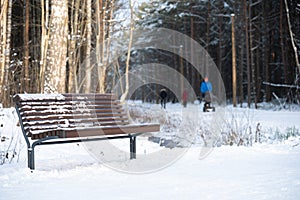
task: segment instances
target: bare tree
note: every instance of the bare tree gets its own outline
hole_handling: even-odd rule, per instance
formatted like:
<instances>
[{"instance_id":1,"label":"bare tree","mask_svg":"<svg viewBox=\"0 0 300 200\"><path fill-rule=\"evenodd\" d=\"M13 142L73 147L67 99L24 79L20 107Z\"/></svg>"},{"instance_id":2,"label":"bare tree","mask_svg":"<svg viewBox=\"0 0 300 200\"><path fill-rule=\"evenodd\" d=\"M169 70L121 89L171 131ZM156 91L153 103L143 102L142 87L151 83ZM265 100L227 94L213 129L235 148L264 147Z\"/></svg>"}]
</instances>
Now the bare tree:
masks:
<instances>
[{"instance_id":1,"label":"bare tree","mask_svg":"<svg viewBox=\"0 0 300 200\"><path fill-rule=\"evenodd\" d=\"M77 48L79 39L78 37L79 31L79 11L80 1L76 0L72 0L71 6L70 11L71 9L70 21L69 23L71 24L70 29L70 35L68 43L68 61L69 65L68 78L68 88L67 92L78 92L77 76L76 75L78 52Z\"/></svg>"},{"instance_id":2,"label":"bare tree","mask_svg":"<svg viewBox=\"0 0 300 200\"><path fill-rule=\"evenodd\" d=\"M129 67L131 54L131 50L133 37L134 24L133 11L133 4L132 0L129 0L130 12L130 30L129 39L127 55L126 63L125 80L126 83L125 90L122 96L121 97L120 101L123 102L124 102L128 94L129 90Z\"/></svg>"},{"instance_id":3,"label":"bare tree","mask_svg":"<svg viewBox=\"0 0 300 200\"><path fill-rule=\"evenodd\" d=\"M252 6L255 6L252 4L252 0L250 0L249 7L248 5L249 25L249 45L250 63L250 67L251 75L252 81L248 80L248 84L251 83L250 88L251 86L254 98L254 103L256 108L257 108L257 104L256 89L256 81L255 76L257 75L255 72L255 66L254 57L255 53L254 48L255 50L254 43L254 38L253 40L254 35L252 15ZM248 90L248 96L249 94L251 99L252 94L250 90L250 94ZM248 106L250 106L249 103L249 99L248 102ZM247 73L249 73L248 71ZM247 36L247 33L246 34Z\"/></svg>"},{"instance_id":4,"label":"bare tree","mask_svg":"<svg viewBox=\"0 0 300 200\"><path fill-rule=\"evenodd\" d=\"M283 6L284 1L283 3L284 0L280 0L280 29L279 27L280 34L280 38L281 54L281 61L283 66L284 72L285 84L289 83L287 81L287 68L285 58L285 50L284 41L283 24L283 10L284 4Z\"/></svg>"},{"instance_id":5,"label":"bare tree","mask_svg":"<svg viewBox=\"0 0 300 200\"><path fill-rule=\"evenodd\" d=\"M25 23L24 40L25 53L24 58L24 80L21 84L21 86L24 88L21 90L29 92L28 91L29 89L29 50L29 23L30 17L29 19L30 4L30 0L26 0L25 7Z\"/></svg>"},{"instance_id":6,"label":"bare tree","mask_svg":"<svg viewBox=\"0 0 300 200\"><path fill-rule=\"evenodd\" d=\"M97 6L99 11L97 17L97 30L96 49L97 69L99 82L98 85L98 91L101 93L107 92L106 91L107 72L110 59L110 55L111 29L114 15L115 5L115 0L107 1L104 2L101 0L98 6Z\"/></svg>"},{"instance_id":7,"label":"bare tree","mask_svg":"<svg viewBox=\"0 0 300 200\"><path fill-rule=\"evenodd\" d=\"M49 40L49 16L50 12L49 7L49 0L44 0L46 1L41 1L41 12L42 10L41 19L41 27L42 31L41 42L41 49L40 68L40 87L41 91L44 91L45 79L45 74L47 62L47 56Z\"/></svg>"},{"instance_id":8,"label":"bare tree","mask_svg":"<svg viewBox=\"0 0 300 200\"><path fill-rule=\"evenodd\" d=\"M248 5L246 0L244 0L244 5L245 28L245 34L246 50L246 54L247 72L247 92L248 98L247 103L249 108L251 104L251 74L250 57L249 40L249 21L249 16L248 18L249 12L248 14L247 9Z\"/></svg>"}]
</instances>

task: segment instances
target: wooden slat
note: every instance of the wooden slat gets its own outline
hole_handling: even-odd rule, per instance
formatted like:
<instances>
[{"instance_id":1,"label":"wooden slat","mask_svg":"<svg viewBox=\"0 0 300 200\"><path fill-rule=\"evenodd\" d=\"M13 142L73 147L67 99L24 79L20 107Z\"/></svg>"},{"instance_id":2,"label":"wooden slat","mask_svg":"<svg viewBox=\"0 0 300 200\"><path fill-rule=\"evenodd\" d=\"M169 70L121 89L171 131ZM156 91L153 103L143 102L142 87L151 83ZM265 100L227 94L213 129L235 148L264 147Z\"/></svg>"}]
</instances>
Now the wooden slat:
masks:
<instances>
[{"instance_id":1,"label":"wooden slat","mask_svg":"<svg viewBox=\"0 0 300 200\"><path fill-rule=\"evenodd\" d=\"M149 125L150 124L146 125L136 125L138 126L133 125L117 127L104 127L100 129L94 128L96 129L88 129L73 131L67 131L66 134L66 138L78 137L78 136L82 137L91 136L112 135L121 134L130 134L148 132L155 132L159 131L159 125L155 124Z\"/></svg>"},{"instance_id":2,"label":"wooden slat","mask_svg":"<svg viewBox=\"0 0 300 200\"><path fill-rule=\"evenodd\" d=\"M59 109L55 110L37 111L20 111L21 115L25 117L26 116L45 116L54 115L52 116L58 115L62 117L64 116L62 115L70 115L75 114L73 115L80 114L84 114L86 113L96 115L100 114L98 115L109 113L124 113L124 110L122 109L91 109L73 110L62 109Z\"/></svg>"},{"instance_id":3,"label":"wooden slat","mask_svg":"<svg viewBox=\"0 0 300 200\"><path fill-rule=\"evenodd\" d=\"M73 110L77 108L74 104L70 105L69 105L63 104L65 105L57 105L53 106L53 105L49 108L50 105L37 105L33 107L34 106L22 106L18 109L22 112L28 111L32 111L33 109L36 111L56 110L61 110L59 109L65 108L63 109ZM83 108L92 109L100 109L98 110L105 109L121 109L122 107L121 105L115 104L99 104L97 105L85 105L87 106Z\"/></svg>"},{"instance_id":4,"label":"wooden slat","mask_svg":"<svg viewBox=\"0 0 300 200\"><path fill-rule=\"evenodd\" d=\"M58 127L67 127L67 125L81 126L80 125L80 124L89 123L98 124L100 125L117 123L120 122L124 124L124 123L128 123L128 121L125 117L124 119L119 118L113 119L115 118L106 118L102 119L92 118L85 118L81 119L71 119L67 120L63 119L52 120L34 121L24 121L23 124L25 126L32 127L33 130L35 126L36 127L49 125L50 126L55 125Z\"/></svg>"},{"instance_id":5,"label":"wooden slat","mask_svg":"<svg viewBox=\"0 0 300 200\"><path fill-rule=\"evenodd\" d=\"M112 100L116 99L116 96L115 95L110 93L102 94L95 94L97 93L93 94L95 93L89 94L71 94L67 93L69 94L61 94L67 98L71 98L70 97L73 99L79 97L83 97L93 99L114 99Z\"/></svg>"},{"instance_id":6,"label":"wooden slat","mask_svg":"<svg viewBox=\"0 0 300 200\"><path fill-rule=\"evenodd\" d=\"M76 130L65 130L64 138L86 137L101 136L111 135L132 134L148 132L155 132L160 131L160 125L158 124L147 124L143 125L131 125L121 126L101 127L97 127L91 128L87 127L86 129ZM36 139L45 137L52 132L46 132L44 133L36 134L32 136L32 139ZM56 132L57 136L62 137L61 133L59 132L63 130L57 130Z\"/></svg>"},{"instance_id":7,"label":"wooden slat","mask_svg":"<svg viewBox=\"0 0 300 200\"><path fill-rule=\"evenodd\" d=\"M44 130L46 132L50 130L59 130L63 128L70 128L79 129L83 128L87 129L92 127L96 127L115 126L119 126L128 125L128 123L126 122L107 122L92 124L93 123L88 124L87 122L83 122L82 126L80 123L74 124L70 124L70 125L66 127L62 125L63 126L56 126L55 124L51 125L51 124L36 126L31 126L26 128L25 130L26 130L32 134L33 135L37 133L34 133L38 131L40 132Z\"/></svg>"},{"instance_id":8,"label":"wooden slat","mask_svg":"<svg viewBox=\"0 0 300 200\"><path fill-rule=\"evenodd\" d=\"M77 101L84 100L114 100L116 99L115 95L111 94L63 94L59 95L58 93L57 97L49 95L47 99L47 95L37 94L26 94L22 95L23 94L18 94L13 97L14 102L38 102L57 101L64 101L73 100ZM29 98L28 99L28 95L31 97Z\"/></svg>"},{"instance_id":9,"label":"wooden slat","mask_svg":"<svg viewBox=\"0 0 300 200\"><path fill-rule=\"evenodd\" d=\"M54 115L40 116L33 115L31 116L23 116L23 121L42 121L48 119L46 120L68 119L66 120L73 119L81 119L88 118L92 116L100 120L108 118L113 118L117 120L117 119L124 120L128 119L127 116L127 114L123 113L89 113L85 114L79 113L80 114L76 113L71 114L66 114L64 116L58 115Z\"/></svg>"},{"instance_id":10,"label":"wooden slat","mask_svg":"<svg viewBox=\"0 0 300 200\"><path fill-rule=\"evenodd\" d=\"M42 102L38 102L34 101L35 102L29 101L26 102L24 102L18 103L18 107L21 108L27 108L39 106L52 106L52 107L56 106L60 107L59 106L63 107L65 104L66 108L68 106L73 106L80 105L88 107L91 107L99 105L106 106L113 105L111 106L119 105L121 104L117 101L111 101L93 102L85 102L81 101L81 102L72 101L62 102L64 101L56 102L51 101L47 102L46 101ZM81 103L83 104L80 104Z\"/></svg>"},{"instance_id":11,"label":"wooden slat","mask_svg":"<svg viewBox=\"0 0 300 200\"><path fill-rule=\"evenodd\" d=\"M24 125L29 124L32 126L38 125L41 124L47 124L47 123L51 124L67 123L71 123L79 121L94 122L99 122L118 121L128 121L128 119L126 115L125 114L121 117L117 117L113 115L109 116L110 117L105 117L94 115L89 115L65 116L62 117L58 116L52 116L47 118L38 116L38 117L33 116L27 117L23 117L23 121L22 119Z\"/></svg>"}]
</instances>

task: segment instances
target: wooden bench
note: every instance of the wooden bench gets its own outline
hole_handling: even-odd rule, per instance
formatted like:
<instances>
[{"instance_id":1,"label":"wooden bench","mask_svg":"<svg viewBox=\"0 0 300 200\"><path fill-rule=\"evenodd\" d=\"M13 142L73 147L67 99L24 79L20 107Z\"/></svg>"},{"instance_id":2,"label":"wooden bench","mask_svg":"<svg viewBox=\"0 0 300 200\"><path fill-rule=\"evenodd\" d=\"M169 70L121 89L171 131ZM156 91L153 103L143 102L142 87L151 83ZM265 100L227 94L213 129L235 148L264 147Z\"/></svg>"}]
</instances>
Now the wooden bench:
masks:
<instances>
[{"instance_id":1,"label":"wooden bench","mask_svg":"<svg viewBox=\"0 0 300 200\"><path fill-rule=\"evenodd\" d=\"M130 124L126 114L120 103L113 94L18 94L13 97L19 118L19 122L28 147L28 166L31 170L35 168L34 155L34 149L36 145L44 145L70 143L86 141L91 141L113 139L130 138L130 159L136 159L136 136L146 132L157 132L161 129L159 124Z\"/></svg>"}]
</instances>

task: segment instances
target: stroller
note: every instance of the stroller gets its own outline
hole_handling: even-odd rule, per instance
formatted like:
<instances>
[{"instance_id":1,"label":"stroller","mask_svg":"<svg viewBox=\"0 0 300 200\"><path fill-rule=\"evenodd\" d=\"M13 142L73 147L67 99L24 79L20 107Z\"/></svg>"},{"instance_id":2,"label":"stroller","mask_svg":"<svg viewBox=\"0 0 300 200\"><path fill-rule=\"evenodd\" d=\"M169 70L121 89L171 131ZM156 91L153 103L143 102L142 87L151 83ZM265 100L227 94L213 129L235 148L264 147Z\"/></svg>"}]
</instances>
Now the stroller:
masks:
<instances>
[{"instance_id":1,"label":"stroller","mask_svg":"<svg viewBox=\"0 0 300 200\"><path fill-rule=\"evenodd\" d=\"M210 92L206 92L203 99L204 99L204 103L203 112L215 112L215 107L211 106L211 96Z\"/></svg>"}]
</instances>

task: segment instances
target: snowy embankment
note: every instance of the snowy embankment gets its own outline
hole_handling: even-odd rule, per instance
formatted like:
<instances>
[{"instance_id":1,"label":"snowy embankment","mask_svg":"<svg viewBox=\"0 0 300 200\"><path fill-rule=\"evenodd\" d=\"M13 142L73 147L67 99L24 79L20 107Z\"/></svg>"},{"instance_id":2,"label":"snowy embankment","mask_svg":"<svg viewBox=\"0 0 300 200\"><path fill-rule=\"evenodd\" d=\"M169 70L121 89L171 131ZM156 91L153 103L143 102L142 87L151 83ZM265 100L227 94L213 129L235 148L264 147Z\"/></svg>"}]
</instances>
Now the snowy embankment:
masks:
<instances>
[{"instance_id":1,"label":"snowy embankment","mask_svg":"<svg viewBox=\"0 0 300 200\"><path fill-rule=\"evenodd\" d=\"M13 109L4 109L2 119L0 151L2 155L0 169L0 199L114 199L298 199L300 195L300 139L299 135L300 123L300 111L274 111L227 108L221 136L214 145L219 147L215 147L204 157L199 156L204 147L205 140L209 135L204 125L211 125L211 113L198 112L200 105L189 105L183 112L180 104L167 104L167 110L161 110L158 105L144 104L135 104L129 107L135 121L158 121L162 123L162 131L155 135L147 135L147 137L138 137L137 146L137 160L113 160L101 163L87 151L84 143L45 146L37 147L36 152L36 170L32 172L27 168L26 146L20 128L16 126L16 116ZM142 164L144 156L163 149L167 149L167 152L173 152L177 149L185 149L184 153L173 162L149 173L131 174L112 169L110 163L138 166ZM178 145L171 149L165 147L160 144L147 140L152 136L165 140L169 139ZM128 140L113 141L113 144L128 151ZM199 113L196 123L190 114L188 120L182 120L181 113ZM193 141L182 139L183 131L194 134ZM254 143L256 129L258 122L261 143ZM161 154L161 160L153 158L153 162L163 162L165 154ZM245 142L238 146L240 139ZM248 142L250 137L252 143Z\"/></svg>"}]
</instances>

